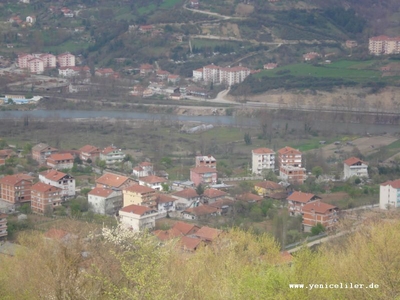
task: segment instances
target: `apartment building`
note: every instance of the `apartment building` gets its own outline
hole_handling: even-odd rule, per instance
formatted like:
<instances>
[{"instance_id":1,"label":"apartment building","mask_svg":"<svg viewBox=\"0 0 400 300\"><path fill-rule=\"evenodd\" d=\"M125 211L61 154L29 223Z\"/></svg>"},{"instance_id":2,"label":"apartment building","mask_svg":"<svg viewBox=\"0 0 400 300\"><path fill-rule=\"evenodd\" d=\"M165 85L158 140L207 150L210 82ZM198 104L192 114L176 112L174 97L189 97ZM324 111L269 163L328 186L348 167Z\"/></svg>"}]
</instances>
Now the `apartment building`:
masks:
<instances>
[{"instance_id":1,"label":"apartment building","mask_svg":"<svg viewBox=\"0 0 400 300\"><path fill-rule=\"evenodd\" d=\"M89 210L95 213L105 215L115 215L123 206L123 202L122 191L114 189L109 189L96 187L88 193Z\"/></svg>"},{"instance_id":2,"label":"apartment building","mask_svg":"<svg viewBox=\"0 0 400 300\"><path fill-rule=\"evenodd\" d=\"M47 165L48 166L57 170L66 169L71 169L73 166L74 161L74 157L69 153L56 153L51 155L46 159Z\"/></svg>"},{"instance_id":3,"label":"apartment building","mask_svg":"<svg viewBox=\"0 0 400 300\"><path fill-rule=\"evenodd\" d=\"M134 185L125 188L122 190L123 194L123 207L128 206L132 204L148 206L149 207L155 207L156 205L156 190L146 186L138 185Z\"/></svg>"},{"instance_id":4,"label":"apartment building","mask_svg":"<svg viewBox=\"0 0 400 300\"><path fill-rule=\"evenodd\" d=\"M212 168L216 168L217 164L217 163L216 159L212 156L210 155L204 156L200 155L202 156L196 156L195 161L195 166L197 167L201 167L203 166Z\"/></svg>"},{"instance_id":5,"label":"apartment building","mask_svg":"<svg viewBox=\"0 0 400 300\"><path fill-rule=\"evenodd\" d=\"M380 185L379 204L380 209L394 209L400 207L400 179L399 179L392 181L388 181Z\"/></svg>"},{"instance_id":6,"label":"apartment building","mask_svg":"<svg viewBox=\"0 0 400 300\"><path fill-rule=\"evenodd\" d=\"M95 162L96 159L99 158L100 154L100 149L94 146L90 145L86 145L79 149L80 155L80 157L82 161L86 161L89 159L93 162Z\"/></svg>"},{"instance_id":7,"label":"apartment building","mask_svg":"<svg viewBox=\"0 0 400 300\"><path fill-rule=\"evenodd\" d=\"M302 207L302 215L303 219L302 223L304 232L310 232L313 227L320 223L328 230L332 229L338 220L338 208L335 206L317 200L317 201L310 202L306 204Z\"/></svg>"},{"instance_id":8,"label":"apartment building","mask_svg":"<svg viewBox=\"0 0 400 300\"><path fill-rule=\"evenodd\" d=\"M76 192L75 189L75 178L70 175L57 170L48 170L39 174L39 181L46 184L57 187L61 189L61 191L60 195L62 199L65 199L70 197L74 197Z\"/></svg>"},{"instance_id":9,"label":"apartment building","mask_svg":"<svg viewBox=\"0 0 400 300\"><path fill-rule=\"evenodd\" d=\"M241 82L248 76L250 75L250 69L241 66L235 67L229 67L223 68L212 64L203 67L202 69L193 70L193 80L197 81L202 79L207 82L218 83L222 83L226 84L230 86Z\"/></svg>"},{"instance_id":10,"label":"apartment building","mask_svg":"<svg viewBox=\"0 0 400 300\"><path fill-rule=\"evenodd\" d=\"M120 221L122 225L135 231L140 231L146 229L153 229L155 226L155 219L158 214L157 210L145 206L135 205L133 204L128 206L124 207L119 211Z\"/></svg>"},{"instance_id":11,"label":"apartment building","mask_svg":"<svg viewBox=\"0 0 400 300\"><path fill-rule=\"evenodd\" d=\"M43 73L44 69L44 63L42 59L38 58L33 58L28 61L28 70L32 73L39 74Z\"/></svg>"},{"instance_id":12,"label":"apartment building","mask_svg":"<svg viewBox=\"0 0 400 300\"><path fill-rule=\"evenodd\" d=\"M370 54L376 55L380 55L399 54L400 52L400 37L390 37L383 35L379 36L369 38L369 50Z\"/></svg>"},{"instance_id":13,"label":"apartment building","mask_svg":"<svg viewBox=\"0 0 400 300\"><path fill-rule=\"evenodd\" d=\"M31 207L32 211L41 214L48 212L53 212L54 208L61 205L61 194L62 190L60 188L56 187L40 182L39 182L32 186L31 191Z\"/></svg>"},{"instance_id":14,"label":"apartment building","mask_svg":"<svg viewBox=\"0 0 400 300\"><path fill-rule=\"evenodd\" d=\"M68 52L61 54L57 56L57 61L60 67L71 67L75 66L75 56L72 54Z\"/></svg>"},{"instance_id":15,"label":"apartment building","mask_svg":"<svg viewBox=\"0 0 400 300\"><path fill-rule=\"evenodd\" d=\"M198 167L190 169L190 180L197 186L200 184L206 185L215 184L217 183L217 171L215 168L205 167Z\"/></svg>"},{"instance_id":16,"label":"apartment building","mask_svg":"<svg viewBox=\"0 0 400 300\"><path fill-rule=\"evenodd\" d=\"M354 176L359 177L364 177L368 178L368 164L358 158L354 157L350 157L350 158L344 161L344 178L345 180Z\"/></svg>"},{"instance_id":17,"label":"apartment building","mask_svg":"<svg viewBox=\"0 0 400 300\"><path fill-rule=\"evenodd\" d=\"M268 148L259 148L257 149L253 149L252 152L252 173L258 175L263 173L263 171L270 170L274 171L275 167L275 152L272 150Z\"/></svg>"},{"instance_id":18,"label":"apartment building","mask_svg":"<svg viewBox=\"0 0 400 300\"><path fill-rule=\"evenodd\" d=\"M32 158L35 160L40 164L44 164L49 156L53 154L58 153L58 149L51 147L48 145L44 143L39 143L32 148Z\"/></svg>"},{"instance_id":19,"label":"apartment building","mask_svg":"<svg viewBox=\"0 0 400 300\"><path fill-rule=\"evenodd\" d=\"M125 156L125 155L121 150L116 147L112 145L108 147L107 147L100 152L100 159L105 161L107 165L112 165L116 163L122 162Z\"/></svg>"},{"instance_id":20,"label":"apartment building","mask_svg":"<svg viewBox=\"0 0 400 300\"><path fill-rule=\"evenodd\" d=\"M29 203L31 200L31 189L33 181L33 177L26 174L16 174L12 175L6 176L0 179L0 198L4 201L14 204L20 204Z\"/></svg>"},{"instance_id":21,"label":"apartment building","mask_svg":"<svg viewBox=\"0 0 400 300\"><path fill-rule=\"evenodd\" d=\"M300 151L290 147L284 147L278 151L279 175L281 179L291 183L300 184L304 183L304 182L307 177L305 168L302 167L302 154Z\"/></svg>"}]
</instances>

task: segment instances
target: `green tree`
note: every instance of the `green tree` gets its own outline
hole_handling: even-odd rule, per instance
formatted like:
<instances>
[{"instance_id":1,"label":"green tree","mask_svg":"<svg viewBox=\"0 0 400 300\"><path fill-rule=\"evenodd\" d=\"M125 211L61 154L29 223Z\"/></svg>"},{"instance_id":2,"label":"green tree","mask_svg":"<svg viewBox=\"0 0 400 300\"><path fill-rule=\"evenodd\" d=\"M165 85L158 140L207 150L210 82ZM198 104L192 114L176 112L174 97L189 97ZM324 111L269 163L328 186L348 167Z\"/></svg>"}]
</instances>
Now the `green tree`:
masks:
<instances>
[{"instance_id":1,"label":"green tree","mask_svg":"<svg viewBox=\"0 0 400 300\"><path fill-rule=\"evenodd\" d=\"M196 187L196 191L198 195L202 195L204 192L204 188L202 184L201 183Z\"/></svg>"},{"instance_id":2,"label":"green tree","mask_svg":"<svg viewBox=\"0 0 400 300\"><path fill-rule=\"evenodd\" d=\"M74 164L81 165L82 163L82 161L80 157L78 156L77 155L74 159Z\"/></svg>"},{"instance_id":3,"label":"green tree","mask_svg":"<svg viewBox=\"0 0 400 300\"><path fill-rule=\"evenodd\" d=\"M322 176L323 170L320 166L314 166L316 167L312 168L312 174L316 176L317 179L321 174Z\"/></svg>"},{"instance_id":4,"label":"green tree","mask_svg":"<svg viewBox=\"0 0 400 300\"><path fill-rule=\"evenodd\" d=\"M252 143L251 137L249 133L245 133L244 136L244 141L246 145L251 145Z\"/></svg>"},{"instance_id":5,"label":"green tree","mask_svg":"<svg viewBox=\"0 0 400 300\"><path fill-rule=\"evenodd\" d=\"M163 191L168 192L170 188L168 184L167 183L163 183L161 184Z\"/></svg>"},{"instance_id":6,"label":"green tree","mask_svg":"<svg viewBox=\"0 0 400 300\"><path fill-rule=\"evenodd\" d=\"M317 225L313 226L311 229L312 236L313 235L318 235L323 232L325 232L325 228L321 223L317 223Z\"/></svg>"}]
</instances>

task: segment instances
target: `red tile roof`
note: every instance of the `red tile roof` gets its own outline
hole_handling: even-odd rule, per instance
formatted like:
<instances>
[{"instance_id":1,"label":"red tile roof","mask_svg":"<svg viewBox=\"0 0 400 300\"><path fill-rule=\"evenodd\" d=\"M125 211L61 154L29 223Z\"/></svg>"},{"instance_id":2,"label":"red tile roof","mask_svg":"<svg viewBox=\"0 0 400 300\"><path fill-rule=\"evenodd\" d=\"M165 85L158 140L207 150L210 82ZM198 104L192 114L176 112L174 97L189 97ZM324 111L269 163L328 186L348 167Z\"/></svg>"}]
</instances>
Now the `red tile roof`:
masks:
<instances>
[{"instance_id":1,"label":"red tile roof","mask_svg":"<svg viewBox=\"0 0 400 300\"><path fill-rule=\"evenodd\" d=\"M93 189L87 194L90 195L97 196L105 198L107 198L113 191L112 189L108 189L97 187Z\"/></svg>"},{"instance_id":2,"label":"red tile roof","mask_svg":"<svg viewBox=\"0 0 400 300\"><path fill-rule=\"evenodd\" d=\"M211 188L204 191L203 196L210 198L216 198L226 196L229 194L221 190Z\"/></svg>"},{"instance_id":3,"label":"red tile roof","mask_svg":"<svg viewBox=\"0 0 400 300\"><path fill-rule=\"evenodd\" d=\"M168 230L157 230L153 232L153 234L163 241L169 240L174 238L182 236L182 235L183 234L176 229L172 228Z\"/></svg>"},{"instance_id":4,"label":"red tile roof","mask_svg":"<svg viewBox=\"0 0 400 300\"><path fill-rule=\"evenodd\" d=\"M149 162L143 162L139 164L140 167L153 166L153 164Z\"/></svg>"},{"instance_id":5,"label":"red tile roof","mask_svg":"<svg viewBox=\"0 0 400 300\"><path fill-rule=\"evenodd\" d=\"M188 188L174 193L171 195L181 198L189 199L191 198L195 198L199 197L199 196L196 191L197 190L190 188Z\"/></svg>"},{"instance_id":6,"label":"red tile roof","mask_svg":"<svg viewBox=\"0 0 400 300\"><path fill-rule=\"evenodd\" d=\"M252 152L256 154L272 154L276 153L272 150L268 148L260 148L256 149L253 149Z\"/></svg>"},{"instance_id":7,"label":"red tile roof","mask_svg":"<svg viewBox=\"0 0 400 300\"><path fill-rule=\"evenodd\" d=\"M306 193L295 191L288 197L287 196L287 200L304 203L306 203L312 200L315 196L315 195L310 193Z\"/></svg>"},{"instance_id":8,"label":"red tile roof","mask_svg":"<svg viewBox=\"0 0 400 300\"><path fill-rule=\"evenodd\" d=\"M116 148L118 147L113 146L109 146L105 148L100 152L103 154L107 154L120 149Z\"/></svg>"},{"instance_id":9,"label":"red tile roof","mask_svg":"<svg viewBox=\"0 0 400 300\"><path fill-rule=\"evenodd\" d=\"M358 158L354 157L351 157L347 159L344 162L346 165L351 166L355 164L360 162L361 163L366 164L366 163Z\"/></svg>"},{"instance_id":10,"label":"red tile roof","mask_svg":"<svg viewBox=\"0 0 400 300\"><path fill-rule=\"evenodd\" d=\"M396 189L400 189L400 179L399 179L392 181L388 181L384 183L381 184L381 186L385 186L389 185L393 188Z\"/></svg>"},{"instance_id":11,"label":"red tile roof","mask_svg":"<svg viewBox=\"0 0 400 300\"><path fill-rule=\"evenodd\" d=\"M213 203L209 204L209 206L214 207L220 209L225 206L232 206L234 203L234 201L230 199L225 198L217 200Z\"/></svg>"},{"instance_id":12,"label":"red tile roof","mask_svg":"<svg viewBox=\"0 0 400 300\"><path fill-rule=\"evenodd\" d=\"M125 182L129 180L129 178L124 176L112 174L111 173L107 173L103 175L96 180L96 183L109 186L119 188L117 187L121 187Z\"/></svg>"},{"instance_id":13,"label":"red tile roof","mask_svg":"<svg viewBox=\"0 0 400 300\"><path fill-rule=\"evenodd\" d=\"M235 198L238 200L243 201L256 201L254 202L262 201L263 199L263 197L256 195L252 193L244 193L246 194L239 195Z\"/></svg>"},{"instance_id":14,"label":"red tile roof","mask_svg":"<svg viewBox=\"0 0 400 300\"><path fill-rule=\"evenodd\" d=\"M157 205L159 203L164 203L173 202L177 200L177 199L168 195L164 194L158 194L156 200Z\"/></svg>"},{"instance_id":15,"label":"red tile roof","mask_svg":"<svg viewBox=\"0 0 400 300\"><path fill-rule=\"evenodd\" d=\"M47 192L51 190L56 191L61 191L61 189L57 187L52 186L41 182L39 182L35 184L31 187L32 192L33 191L42 192Z\"/></svg>"},{"instance_id":16,"label":"red tile roof","mask_svg":"<svg viewBox=\"0 0 400 300\"><path fill-rule=\"evenodd\" d=\"M154 210L148 207L144 206L136 205L133 204L122 208L120 211L128 213L130 213L138 215L143 215L148 212L154 211L155 212Z\"/></svg>"},{"instance_id":17,"label":"red tile roof","mask_svg":"<svg viewBox=\"0 0 400 300\"><path fill-rule=\"evenodd\" d=\"M195 251L197 247L201 244L202 240L199 238L197 238L184 236L180 238L179 245L185 250Z\"/></svg>"},{"instance_id":18,"label":"red tile roof","mask_svg":"<svg viewBox=\"0 0 400 300\"><path fill-rule=\"evenodd\" d=\"M16 185L18 183L23 180L32 181L34 178L26 174L14 174L16 175L12 175L6 176L0 179L0 184L12 185Z\"/></svg>"},{"instance_id":19,"label":"red tile roof","mask_svg":"<svg viewBox=\"0 0 400 300\"><path fill-rule=\"evenodd\" d=\"M285 188L279 184L272 181L266 180L255 184L256 187L265 188L263 189L277 190L281 190Z\"/></svg>"},{"instance_id":20,"label":"red tile roof","mask_svg":"<svg viewBox=\"0 0 400 300\"><path fill-rule=\"evenodd\" d=\"M201 228L196 225L187 223L185 222L180 221L176 222L172 228L177 231L184 235L193 234L197 232L197 231Z\"/></svg>"},{"instance_id":21,"label":"red tile roof","mask_svg":"<svg viewBox=\"0 0 400 300\"><path fill-rule=\"evenodd\" d=\"M222 231L217 229L205 226L203 226L200 230L196 232L195 236L196 236L203 240L211 241L218 237L221 233Z\"/></svg>"},{"instance_id":22,"label":"red tile roof","mask_svg":"<svg viewBox=\"0 0 400 300\"><path fill-rule=\"evenodd\" d=\"M122 190L132 192L140 194L154 193L157 191L149 187L140 185L133 185L128 187L127 187Z\"/></svg>"},{"instance_id":23,"label":"red tile roof","mask_svg":"<svg viewBox=\"0 0 400 300\"><path fill-rule=\"evenodd\" d=\"M199 216L207 215L210 214L215 213L219 210L217 208L209 206L210 205L203 205L201 206L185 209L184 212L192 215Z\"/></svg>"},{"instance_id":24,"label":"red tile roof","mask_svg":"<svg viewBox=\"0 0 400 300\"><path fill-rule=\"evenodd\" d=\"M94 146L90 145L86 145L79 149L80 152L90 153L95 152L99 152L100 150L100 149Z\"/></svg>"},{"instance_id":25,"label":"red tile roof","mask_svg":"<svg viewBox=\"0 0 400 300\"><path fill-rule=\"evenodd\" d=\"M318 200L319 201L314 201L307 204L302 207L302 211L305 212L312 212L312 210L316 212L317 213L324 214L328 211L332 209L337 209L337 207L320 201Z\"/></svg>"},{"instance_id":26,"label":"red tile roof","mask_svg":"<svg viewBox=\"0 0 400 300\"><path fill-rule=\"evenodd\" d=\"M151 176L148 176L140 178L140 181L142 181L146 183L152 184L157 183L161 183L166 182L168 181L164 178L153 175L149 175Z\"/></svg>"},{"instance_id":27,"label":"red tile roof","mask_svg":"<svg viewBox=\"0 0 400 300\"><path fill-rule=\"evenodd\" d=\"M50 155L48 158L48 159L56 161L69 160L74 160L74 157L69 153L57 153Z\"/></svg>"},{"instance_id":28,"label":"red tile roof","mask_svg":"<svg viewBox=\"0 0 400 300\"><path fill-rule=\"evenodd\" d=\"M208 173L217 173L217 170L214 168L213 168L203 166L192 168L189 170L195 173L201 174Z\"/></svg>"},{"instance_id":29,"label":"red tile roof","mask_svg":"<svg viewBox=\"0 0 400 300\"><path fill-rule=\"evenodd\" d=\"M278 150L278 153L282 155L287 154L285 153L290 153L290 152L294 154L303 154L300 151L295 149L291 147L286 146L286 147L283 148Z\"/></svg>"},{"instance_id":30,"label":"red tile roof","mask_svg":"<svg viewBox=\"0 0 400 300\"><path fill-rule=\"evenodd\" d=\"M45 177L45 178L53 181L57 181L65 177L68 174L55 170L51 169L43 172L39 174L42 175Z\"/></svg>"}]
</instances>

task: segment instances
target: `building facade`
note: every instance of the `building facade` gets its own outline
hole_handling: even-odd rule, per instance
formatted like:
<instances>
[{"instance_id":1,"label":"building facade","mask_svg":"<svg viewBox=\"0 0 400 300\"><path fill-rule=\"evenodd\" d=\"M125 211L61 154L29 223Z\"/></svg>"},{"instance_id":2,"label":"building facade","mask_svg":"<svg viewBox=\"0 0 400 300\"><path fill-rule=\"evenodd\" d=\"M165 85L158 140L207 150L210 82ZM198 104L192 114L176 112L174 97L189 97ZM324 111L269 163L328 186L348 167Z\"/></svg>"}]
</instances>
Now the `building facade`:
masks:
<instances>
[{"instance_id":1,"label":"building facade","mask_svg":"<svg viewBox=\"0 0 400 300\"><path fill-rule=\"evenodd\" d=\"M56 187L40 182L39 182L32 186L31 191L31 208L33 212L41 214L48 213L52 213L56 207L61 206L61 194L62 190L60 188Z\"/></svg>"},{"instance_id":2,"label":"building facade","mask_svg":"<svg viewBox=\"0 0 400 300\"><path fill-rule=\"evenodd\" d=\"M39 174L39 178L40 182L57 187L61 189L61 193L60 195L63 200L67 198L74 197L76 193L75 188L75 178L68 174L61 172L57 170L49 170L43 172Z\"/></svg>"},{"instance_id":3,"label":"building facade","mask_svg":"<svg viewBox=\"0 0 400 300\"><path fill-rule=\"evenodd\" d=\"M58 153L58 149L51 147L48 145L43 143L39 143L32 148L32 158L38 162L40 164L44 164L49 156L53 154Z\"/></svg>"},{"instance_id":4,"label":"building facade","mask_svg":"<svg viewBox=\"0 0 400 300\"><path fill-rule=\"evenodd\" d=\"M68 52L61 54L57 56L57 61L60 67L71 67L75 66L75 56L72 54Z\"/></svg>"},{"instance_id":5,"label":"building facade","mask_svg":"<svg viewBox=\"0 0 400 300\"><path fill-rule=\"evenodd\" d=\"M85 145L85 146L79 149L81 161L88 161L89 158L92 162L95 162L96 159L99 158L100 154L100 149L94 146L90 145Z\"/></svg>"},{"instance_id":6,"label":"building facade","mask_svg":"<svg viewBox=\"0 0 400 300\"><path fill-rule=\"evenodd\" d=\"M216 168L217 166L217 161L213 156L209 155L205 156L196 156L195 161L195 166L198 167L205 167Z\"/></svg>"},{"instance_id":7,"label":"building facade","mask_svg":"<svg viewBox=\"0 0 400 300\"><path fill-rule=\"evenodd\" d=\"M318 200L319 201L314 201L307 204L302 207L302 212L303 222L302 220L303 228L304 232L310 232L312 228L319 223L323 225L325 229L329 230L333 228L338 220L338 207L322 202Z\"/></svg>"},{"instance_id":8,"label":"building facade","mask_svg":"<svg viewBox=\"0 0 400 300\"><path fill-rule=\"evenodd\" d=\"M120 220L121 224L127 228L131 229L134 231L141 231L147 229L152 229L155 227L155 223L156 217L158 213L156 209L153 209L145 206L135 205L134 204L122 208L119 212Z\"/></svg>"},{"instance_id":9,"label":"building facade","mask_svg":"<svg viewBox=\"0 0 400 300\"><path fill-rule=\"evenodd\" d=\"M290 147L284 147L278 151L279 175L282 180L292 183L300 184L304 183L304 182L307 177L305 168L302 167L302 154L300 151Z\"/></svg>"},{"instance_id":10,"label":"building facade","mask_svg":"<svg viewBox=\"0 0 400 300\"><path fill-rule=\"evenodd\" d=\"M205 167L198 167L190 169L190 181L191 181L197 186L200 184L205 185L216 184L217 182L217 171L215 168Z\"/></svg>"},{"instance_id":11,"label":"building facade","mask_svg":"<svg viewBox=\"0 0 400 300\"><path fill-rule=\"evenodd\" d=\"M352 157L344 161L344 178L345 180L354 176L359 177L364 177L368 178L368 164L365 162L355 157Z\"/></svg>"},{"instance_id":12,"label":"building facade","mask_svg":"<svg viewBox=\"0 0 400 300\"><path fill-rule=\"evenodd\" d=\"M116 147L112 145L108 147L107 147L100 152L100 159L105 161L107 165L112 165L116 163L122 162L125 156L125 155L121 150Z\"/></svg>"},{"instance_id":13,"label":"building facade","mask_svg":"<svg viewBox=\"0 0 400 300\"><path fill-rule=\"evenodd\" d=\"M88 195L89 210L97 214L108 215L113 215L117 214L119 210L123 207L123 202L122 191L118 190L108 189L96 187L89 192Z\"/></svg>"},{"instance_id":14,"label":"building facade","mask_svg":"<svg viewBox=\"0 0 400 300\"><path fill-rule=\"evenodd\" d=\"M151 207L155 207L156 205L156 190L153 189L149 187L140 185L132 185L134 186L127 187L123 189L123 207L128 206L133 204L137 205L141 205Z\"/></svg>"},{"instance_id":15,"label":"building facade","mask_svg":"<svg viewBox=\"0 0 400 300\"><path fill-rule=\"evenodd\" d=\"M29 203L31 200L31 189L33 181L33 177L26 174L18 174L6 176L0 179L0 191L1 199L6 202L13 204L20 204Z\"/></svg>"},{"instance_id":16,"label":"building facade","mask_svg":"<svg viewBox=\"0 0 400 300\"><path fill-rule=\"evenodd\" d=\"M369 40L369 50L370 54L377 55L382 55L399 54L400 52L400 37L390 37L382 35L381 36L371 37Z\"/></svg>"},{"instance_id":17,"label":"building facade","mask_svg":"<svg viewBox=\"0 0 400 300\"><path fill-rule=\"evenodd\" d=\"M57 153L50 155L46 160L47 166L48 166L57 170L66 169L71 169L73 166L74 161L74 157L69 153Z\"/></svg>"},{"instance_id":18,"label":"building facade","mask_svg":"<svg viewBox=\"0 0 400 300\"><path fill-rule=\"evenodd\" d=\"M390 209L394 209L400 207L400 179L392 181L389 181L384 183L380 185L379 204L380 209L384 209L385 210Z\"/></svg>"},{"instance_id":19,"label":"building facade","mask_svg":"<svg viewBox=\"0 0 400 300\"><path fill-rule=\"evenodd\" d=\"M272 150L268 148L260 148L252 150L252 173L257 175L261 174L265 171L270 170L274 171L275 167L275 152Z\"/></svg>"}]
</instances>

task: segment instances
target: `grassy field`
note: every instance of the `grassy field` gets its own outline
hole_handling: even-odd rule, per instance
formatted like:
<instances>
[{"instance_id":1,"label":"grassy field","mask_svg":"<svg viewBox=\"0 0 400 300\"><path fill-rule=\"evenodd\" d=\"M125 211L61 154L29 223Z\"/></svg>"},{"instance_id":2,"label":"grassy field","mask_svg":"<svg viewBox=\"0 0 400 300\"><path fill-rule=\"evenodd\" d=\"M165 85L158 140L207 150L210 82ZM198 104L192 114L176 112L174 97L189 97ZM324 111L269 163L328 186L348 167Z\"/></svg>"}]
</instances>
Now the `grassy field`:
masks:
<instances>
[{"instance_id":1,"label":"grassy field","mask_svg":"<svg viewBox=\"0 0 400 300\"><path fill-rule=\"evenodd\" d=\"M160 6L160 8L168 9L173 8L173 7L183 1L181 0L164 0L164 1Z\"/></svg>"},{"instance_id":2,"label":"grassy field","mask_svg":"<svg viewBox=\"0 0 400 300\"><path fill-rule=\"evenodd\" d=\"M281 73L286 71L285 75L300 76L307 76L323 78L342 78L360 82L368 81L376 79L381 79L381 74L379 71L370 69L373 61L362 62L350 61L339 61L328 64L314 65L306 63L295 64L276 68L273 70L265 70L256 75L256 77L262 77L266 76L271 77L276 77L282 75Z\"/></svg>"}]
</instances>

